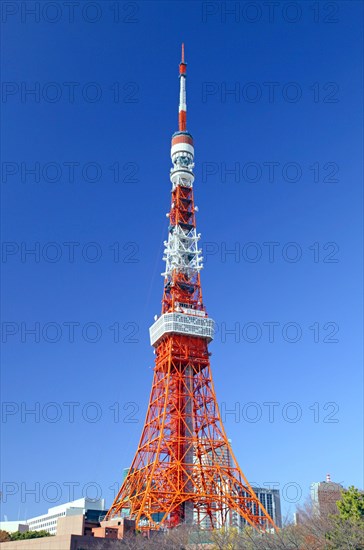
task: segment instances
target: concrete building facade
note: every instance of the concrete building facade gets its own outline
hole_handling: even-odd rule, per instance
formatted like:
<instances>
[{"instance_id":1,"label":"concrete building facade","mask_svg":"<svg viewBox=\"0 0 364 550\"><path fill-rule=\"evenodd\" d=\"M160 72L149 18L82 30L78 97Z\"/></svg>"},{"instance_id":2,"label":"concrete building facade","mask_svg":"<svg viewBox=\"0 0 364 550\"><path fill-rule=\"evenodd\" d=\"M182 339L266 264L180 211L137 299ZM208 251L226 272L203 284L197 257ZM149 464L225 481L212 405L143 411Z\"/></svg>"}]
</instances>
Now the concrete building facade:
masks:
<instances>
[{"instance_id":1,"label":"concrete building facade","mask_svg":"<svg viewBox=\"0 0 364 550\"><path fill-rule=\"evenodd\" d=\"M67 534L65 535L53 536L42 538L5 542L1 543L1 550L120 550L121 540L105 539L101 540L93 537L71 534Z\"/></svg>"}]
</instances>

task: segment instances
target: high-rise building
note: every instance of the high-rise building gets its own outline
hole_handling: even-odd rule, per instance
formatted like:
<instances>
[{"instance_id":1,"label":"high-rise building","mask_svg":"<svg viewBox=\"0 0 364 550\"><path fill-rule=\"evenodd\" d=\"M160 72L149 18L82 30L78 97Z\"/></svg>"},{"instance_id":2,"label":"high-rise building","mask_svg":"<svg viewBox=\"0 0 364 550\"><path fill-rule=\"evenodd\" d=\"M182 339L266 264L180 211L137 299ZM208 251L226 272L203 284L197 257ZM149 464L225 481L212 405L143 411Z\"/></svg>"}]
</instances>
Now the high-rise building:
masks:
<instances>
[{"instance_id":1,"label":"high-rise building","mask_svg":"<svg viewBox=\"0 0 364 550\"><path fill-rule=\"evenodd\" d=\"M331 481L330 474L327 474L325 481L317 482L312 483L310 492L313 509L313 511L325 516L337 513L337 501L341 500L342 496L342 492L344 489L342 485Z\"/></svg>"},{"instance_id":2,"label":"high-rise building","mask_svg":"<svg viewBox=\"0 0 364 550\"><path fill-rule=\"evenodd\" d=\"M253 486L254 491L259 500L275 523L277 527L281 528L282 526L281 503L279 490ZM241 530L248 523L242 518L233 513L232 525L239 527Z\"/></svg>"},{"instance_id":3,"label":"high-rise building","mask_svg":"<svg viewBox=\"0 0 364 550\"><path fill-rule=\"evenodd\" d=\"M276 525L279 529L282 525L280 494L278 489L273 489L251 486L258 499L272 519ZM241 530L248 524L246 520L235 511L231 509L226 508L225 513L227 520L226 524ZM232 458L227 448L221 447L218 452L224 465L230 467L232 463ZM262 513L261 509L254 503L249 506L251 506L256 514ZM248 497L248 493L243 493L244 497ZM231 441L229 438L229 442L231 445Z\"/></svg>"}]
</instances>

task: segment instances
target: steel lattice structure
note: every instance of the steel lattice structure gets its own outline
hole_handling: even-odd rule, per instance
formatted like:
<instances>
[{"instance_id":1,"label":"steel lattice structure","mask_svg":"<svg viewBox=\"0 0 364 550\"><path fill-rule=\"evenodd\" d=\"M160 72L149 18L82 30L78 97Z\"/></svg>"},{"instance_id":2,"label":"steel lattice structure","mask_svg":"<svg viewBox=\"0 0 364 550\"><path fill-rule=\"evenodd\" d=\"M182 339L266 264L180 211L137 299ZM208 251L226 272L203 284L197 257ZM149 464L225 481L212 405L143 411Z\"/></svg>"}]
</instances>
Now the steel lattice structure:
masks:
<instances>
[{"instance_id":1,"label":"steel lattice structure","mask_svg":"<svg viewBox=\"0 0 364 550\"><path fill-rule=\"evenodd\" d=\"M193 185L194 149L192 136L186 131L186 67L182 45L182 59L179 72L180 80L179 129L172 137L171 157L173 165L170 176L172 187L169 230L163 258L166 264L161 315L150 328L151 343L156 353L154 375L147 414L139 445L127 475L106 517L111 519L122 514L135 519L139 528L156 529L173 527L182 523L196 524L204 528L218 528L233 524L233 517L243 517L249 525L262 529L276 529L274 523L258 499L236 461L222 423L214 389L210 366L208 346L214 335L214 321L207 315L202 299L200 272L203 266L201 251L198 247L200 236L196 231Z\"/></svg>"}]
</instances>

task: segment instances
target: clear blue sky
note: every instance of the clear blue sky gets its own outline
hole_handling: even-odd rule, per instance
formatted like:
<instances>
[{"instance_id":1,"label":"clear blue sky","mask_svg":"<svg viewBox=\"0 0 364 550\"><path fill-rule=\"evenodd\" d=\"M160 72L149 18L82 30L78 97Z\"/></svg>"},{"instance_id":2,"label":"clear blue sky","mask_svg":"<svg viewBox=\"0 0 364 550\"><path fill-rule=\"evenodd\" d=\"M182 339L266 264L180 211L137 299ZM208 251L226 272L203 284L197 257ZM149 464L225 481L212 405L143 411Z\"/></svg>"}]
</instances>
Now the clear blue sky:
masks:
<instances>
[{"instance_id":1,"label":"clear blue sky","mask_svg":"<svg viewBox=\"0 0 364 550\"><path fill-rule=\"evenodd\" d=\"M163 241L166 237L170 192L170 135L177 129L178 71L181 41L186 43L188 127L195 139L197 221L206 257L202 280L205 302L219 329L210 351L218 400L224 409L235 409L224 422L241 467L252 483L275 483L282 491L283 510L294 511L298 485L305 500L311 481L321 481L329 471L333 480L362 487L362 299L361 295L362 153L362 2L319 2L319 12L308 2L297 2L297 10L281 2L272 14L264 2L241 3L193 2L129 2L125 4L105 1L76 5L72 16L61 1L33 16L23 11L20 2L3 3L2 73L4 82L2 99L3 285L3 337L2 398L4 402L2 461L3 498L1 518L18 519L45 512L48 507L69 500L69 484L75 483L74 497L95 495L98 486L110 506L116 488L136 449L149 396L154 358L147 332L161 306ZM37 325L40 337L24 332ZM240 9L234 15L223 11L235 5ZM25 412L39 406L39 418ZM33 246L40 257L24 253ZM225 173L235 167L238 174Z\"/></svg>"}]
</instances>

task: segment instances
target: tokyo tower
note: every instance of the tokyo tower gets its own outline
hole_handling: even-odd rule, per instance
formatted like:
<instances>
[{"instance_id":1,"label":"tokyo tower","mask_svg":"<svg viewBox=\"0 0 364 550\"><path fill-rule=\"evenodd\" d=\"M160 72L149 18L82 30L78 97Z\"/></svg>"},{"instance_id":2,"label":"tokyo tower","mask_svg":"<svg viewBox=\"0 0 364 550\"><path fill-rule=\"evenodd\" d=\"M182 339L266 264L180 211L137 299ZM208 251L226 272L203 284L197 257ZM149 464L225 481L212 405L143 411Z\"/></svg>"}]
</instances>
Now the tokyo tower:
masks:
<instances>
[{"instance_id":1,"label":"tokyo tower","mask_svg":"<svg viewBox=\"0 0 364 550\"><path fill-rule=\"evenodd\" d=\"M194 524L206 529L214 529L242 522L263 530L276 529L274 522L258 499L236 461L222 423L213 384L208 346L214 335L214 321L207 315L201 293L200 272L203 266L201 251L198 245L200 237L196 230L193 189L194 141L186 126L186 66L182 44L182 57L179 67L180 90L179 103L178 131L172 135L170 180L172 185L168 237L164 244L164 287L161 314L150 328L150 339L156 355L153 380L148 409L139 444L128 473L105 519L109 520L119 516L134 518L139 529L171 528L183 524Z\"/></svg>"}]
</instances>

